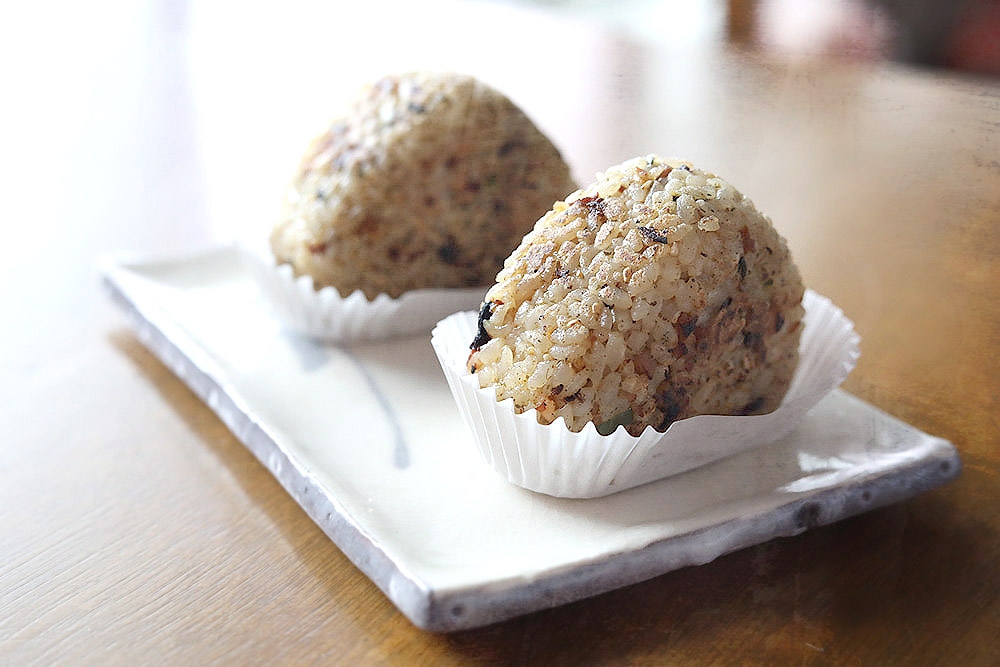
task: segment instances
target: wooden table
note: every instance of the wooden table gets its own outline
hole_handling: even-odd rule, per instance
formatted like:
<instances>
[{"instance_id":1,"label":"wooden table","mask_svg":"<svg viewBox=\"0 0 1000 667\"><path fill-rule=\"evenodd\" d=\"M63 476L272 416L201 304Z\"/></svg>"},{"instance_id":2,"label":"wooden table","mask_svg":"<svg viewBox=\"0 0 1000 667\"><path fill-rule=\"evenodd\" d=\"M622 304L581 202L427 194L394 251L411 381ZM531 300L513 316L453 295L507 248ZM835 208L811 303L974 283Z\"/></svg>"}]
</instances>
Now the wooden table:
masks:
<instances>
[{"instance_id":1,"label":"wooden table","mask_svg":"<svg viewBox=\"0 0 1000 667\"><path fill-rule=\"evenodd\" d=\"M370 663L375 664L996 664L1000 659L1000 401L1000 85L995 81L876 64L774 59L735 53L665 23L662 45L636 33L505 6L468 3L350 10L293 3L279 11L150 2L64 8L56 15L22 7L4 27L3 204L0 438L0 664ZM474 631L439 636L418 630L339 551L210 411L139 342L99 288L94 259L107 251L186 253L266 226L303 144L362 82L388 71L424 67L458 69L475 74L511 95L559 145L581 179L631 156L653 152L683 157L725 176L757 201L788 239L808 285L834 299L857 324L864 354L845 388L913 425L956 443L965 463L959 480L915 499L587 600Z\"/></svg>"}]
</instances>

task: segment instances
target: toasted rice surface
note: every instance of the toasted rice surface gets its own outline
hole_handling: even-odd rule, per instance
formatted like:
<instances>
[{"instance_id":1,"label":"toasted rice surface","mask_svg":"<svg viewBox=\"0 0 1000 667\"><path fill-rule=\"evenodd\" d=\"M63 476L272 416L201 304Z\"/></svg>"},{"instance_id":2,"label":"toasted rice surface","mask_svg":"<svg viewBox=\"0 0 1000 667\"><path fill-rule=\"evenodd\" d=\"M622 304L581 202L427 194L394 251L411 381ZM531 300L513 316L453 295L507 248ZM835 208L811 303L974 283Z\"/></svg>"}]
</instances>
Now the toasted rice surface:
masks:
<instances>
[{"instance_id":1,"label":"toasted rice surface","mask_svg":"<svg viewBox=\"0 0 1000 667\"><path fill-rule=\"evenodd\" d=\"M278 262L291 264L297 275L311 275L317 288L333 285L344 295L361 288L369 299L382 292L394 297L414 288L486 286L492 283L504 260L544 211L577 187L557 149L510 99L474 78L458 74L410 73L385 78L364 89L348 113L312 142L286 193L282 216L271 234L271 248Z\"/></svg>"},{"instance_id":2,"label":"toasted rice surface","mask_svg":"<svg viewBox=\"0 0 1000 667\"><path fill-rule=\"evenodd\" d=\"M509 257L486 297L468 365L483 387L495 386L498 401L511 397L518 412L534 408L544 425L561 416L573 432L592 420L603 433L621 423L635 436L647 426L663 431L675 420L699 414L758 414L776 409L786 392L797 364L804 288L785 241L752 203L725 180L684 162L651 156L633 159L599 174L596 182L554 205Z\"/></svg>"}]
</instances>

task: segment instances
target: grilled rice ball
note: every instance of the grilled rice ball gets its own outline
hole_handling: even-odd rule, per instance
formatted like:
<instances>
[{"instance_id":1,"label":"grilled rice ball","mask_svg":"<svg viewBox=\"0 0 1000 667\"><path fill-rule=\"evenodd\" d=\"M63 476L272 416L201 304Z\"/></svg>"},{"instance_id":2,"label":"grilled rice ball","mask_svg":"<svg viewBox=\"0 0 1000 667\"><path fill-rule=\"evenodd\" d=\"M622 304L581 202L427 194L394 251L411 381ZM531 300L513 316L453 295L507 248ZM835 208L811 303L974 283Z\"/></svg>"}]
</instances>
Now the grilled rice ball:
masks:
<instances>
[{"instance_id":1,"label":"grilled rice ball","mask_svg":"<svg viewBox=\"0 0 1000 667\"><path fill-rule=\"evenodd\" d=\"M577 187L559 151L509 98L472 77L457 74L411 73L389 76L364 89L348 113L312 142L285 196L282 216L270 235L271 247L277 262L290 264L297 275L311 275L317 289L333 285L343 296L360 289L370 299L383 292L393 297L417 288L489 286L508 255L543 213Z\"/></svg>"},{"instance_id":2,"label":"grilled rice ball","mask_svg":"<svg viewBox=\"0 0 1000 667\"><path fill-rule=\"evenodd\" d=\"M542 217L508 259L486 297L468 365L483 387L495 386L498 401L512 397L518 413L534 408L543 425L562 417L570 431L579 431L590 421L605 435L621 424L635 436L648 426L663 432L673 421L700 414L741 415L766 413L778 407L797 368L804 286L784 240L754 204L723 179L685 163L652 156L634 159L606 170L594 184L575 192Z\"/></svg>"}]
</instances>

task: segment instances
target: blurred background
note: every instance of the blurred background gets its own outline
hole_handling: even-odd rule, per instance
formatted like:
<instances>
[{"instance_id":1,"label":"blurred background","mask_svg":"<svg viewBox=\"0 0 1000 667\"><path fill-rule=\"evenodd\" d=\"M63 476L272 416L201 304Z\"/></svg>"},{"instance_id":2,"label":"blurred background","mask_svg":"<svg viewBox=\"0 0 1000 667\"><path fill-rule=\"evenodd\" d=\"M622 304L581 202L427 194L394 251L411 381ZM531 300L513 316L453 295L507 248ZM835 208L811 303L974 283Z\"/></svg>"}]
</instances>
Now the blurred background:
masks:
<instances>
[{"instance_id":1,"label":"blurred background","mask_svg":"<svg viewBox=\"0 0 1000 667\"><path fill-rule=\"evenodd\" d=\"M1000 3L993 0L692 0L688 2L665 0L635 0L611 3L597 0L512 0L516 4L542 7L577 17L583 16L613 24L651 39L664 39L662 19L680 18L688 29L683 39L724 40L742 48L798 56L806 55L866 59L891 59L920 66L939 67L995 75L1000 74Z\"/></svg>"},{"instance_id":2,"label":"blurred background","mask_svg":"<svg viewBox=\"0 0 1000 667\"><path fill-rule=\"evenodd\" d=\"M789 53L814 53L851 58L886 58L918 66L938 67L990 75L1000 74L1000 3L993 0L838 0L727 0L729 37L745 46Z\"/></svg>"},{"instance_id":3,"label":"blurred background","mask_svg":"<svg viewBox=\"0 0 1000 667\"><path fill-rule=\"evenodd\" d=\"M6 100L0 113L0 174L8 201L3 225L16 236L0 250L5 280L14 279L43 252L49 261L132 248L172 251L231 238L252 225L267 224L304 146L342 108L358 87L388 71L422 68L465 69L499 88L518 102L561 147L581 180L633 153L660 152L704 161L737 182L765 149L764 142L780 138L782 104L795 96L800 118L820 118L824 101L808 97L810 74L797 75L787 64L828 59L844 65L825 75L846 77L887 62L901 79L917 70L992 79L1000 73L1000 0L624 0L613 4L591 0L519 0L338 3L295 0L280 3L180 0L96 0L92 2L7 3L0 13L0 72ZM775 106L747 110L746 127L726 126L717 131L732 134L733 150L702 155L698 135L711 129L713 107L738 98L742 86L771 86ZM743 59L756 59L758 67L721 88L703 86L705 68L724 69ZM660 116L631 117L637 95L662 95ZM627 119L612 126L598 122L608 117ZM755 146L744 139L749 128L758 139Z\"/></svg>"}]
</instances>

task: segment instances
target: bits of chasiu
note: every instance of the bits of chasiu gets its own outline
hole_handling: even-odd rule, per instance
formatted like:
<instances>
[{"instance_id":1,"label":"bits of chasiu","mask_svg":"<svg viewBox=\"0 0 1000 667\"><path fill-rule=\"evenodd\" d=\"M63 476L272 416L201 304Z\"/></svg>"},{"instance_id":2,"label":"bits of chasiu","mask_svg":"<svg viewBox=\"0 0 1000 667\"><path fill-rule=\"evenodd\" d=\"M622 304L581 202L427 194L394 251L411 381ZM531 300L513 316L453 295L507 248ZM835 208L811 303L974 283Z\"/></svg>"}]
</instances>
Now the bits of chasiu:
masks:
<instances>
[{"instance_id":1,"label":"bits of chasiu","mask_svg":"<svg viewBox=\"0 0 1000 667\"><path fill-rule=\"evenodd\" d=\"M382 292L394 297L416 288L490 286L506 257L546 210L577 187L557 149L519 108L505 96L472 77L457 74L411 73L386 77L364 89L347 114L311 143L286 193L282 216L271 235L271 248L278 263L290 263L296 275L311 275L316 288L333 286L344 296L361 289L370 300Z\"/></svg>"},{"instance_id":2,"label":"bits of chasiu","mask_svg":"<svg viewBox=\"0 0 1000 667\"><path fill-rule=\"evenodd\" d=\"M512 397L518 413L534 408L541 423L549 424L561 416L574 433L592 421L604 435L621 426L637 436L648 426L663 432L673 421L701 414L742 415L768 413L780 404L797 366L804 286L786 244L767 217L729 183L688 163L651 156L629 160L600 174L596 182L555 204L507 259L480 312L479 326L467 364L483 387L495 386L498 401Z\"/></svg>"}]
</instances>

